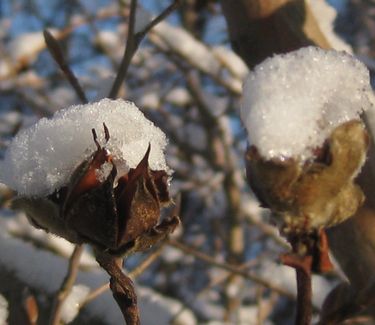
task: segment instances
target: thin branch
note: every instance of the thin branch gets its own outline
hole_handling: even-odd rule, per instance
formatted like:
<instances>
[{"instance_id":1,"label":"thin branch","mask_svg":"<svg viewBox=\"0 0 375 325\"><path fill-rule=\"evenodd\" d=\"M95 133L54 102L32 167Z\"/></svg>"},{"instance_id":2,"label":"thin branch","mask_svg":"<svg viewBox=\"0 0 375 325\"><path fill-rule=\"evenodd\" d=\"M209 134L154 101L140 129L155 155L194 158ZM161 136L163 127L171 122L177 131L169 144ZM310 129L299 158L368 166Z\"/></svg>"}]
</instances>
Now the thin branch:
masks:
<instances>
[{"instance_id":1,"label":"thin branch","mask_svg":"<svg viewBox=\"0 0 375 325\"><path fill-rule=\"evenodd\" d=\"M312 288L311 269L307 271L307 272L303 269L296 268L297 290L297 309L295 325L310 325L312 316Z\"/></svg>"},{"instance_id":2,"label":"thin branch","mask_svg":"<svg viewBox=\"0 0 375 325\"><path fill-rule=\"evenodd\" d=\"M141 275L161 254L164 246L164 243L161 245L154 251L150 254L137 266L131 271L129 272L128 276L132 279L134 279ZM91 291L91 292L86 298L80 305L80 309L81 309L89 303L105 292L109 289L109 283L105 283L99 287Z\"/></svg>"},{"instance_id":3,"label":"thin branch","mask_svg":"<svg viewBox=\"0 0 375 325\"><path fill-rule=\"evenodd\" d=\"M61 48L58 42L54 37L48 30L44 30L43 33L46 44L49 51L51 55L59 66L63 73L81 101L83 103L87 103L88 101L86 96L78 80L70 68L65 59Z\"/></svg>"},{"instance_id":4,"label":"thin branch","mask_svg":"<svg viewBox=\"0 0 375 325\"><path fill-rule=\"evenodd\" d=\"M79 263L83 250L83 245L76 245L74 250L71 256L67 273L60 288L57 293L55 299L52 310L51 317L49 323L51 325L60 325L61 313L62 307L64 302L70 293L76 279L79 267Z\"/></svg>"},{"instance_id":5,"label":"thin branch","mask_svg":"<svg viewBox=\"0 0 375 325\"><path fill-rule=\"evenodd\" d=\"M130 6L130 11L128 32L126 46L121 63L120 64L119 70L108 97L114 99L117 97L119 91L122 84L125 79L130 63L140 44L143 39L150 30L161 21L167 17L171 13L175 10L180 3L181 0L174 0L172 4L167 7L162 13L155 18L142 30L138 32L134 32L135 25L137 6L137 0L132 0Z\"/></svg>"},{"instance_id":6,"label":"thin branch","mask_svg":"<svg viewBox=\"0 0 375 325\"><path fill-rule=\"evenodd\" d=\"M295 269L296 273L297 291L297 301L296 310L295 325L310 325L312 317L312 269L313 265L316 261L313 260L313 255L310 255L311 251L306 245L307 249L303 254L298 252L298 247L301 246L302 240L300 242L300 238L297 238L298 241L289 240L293 248L293 252L286 254L281 257L283 264L291 267Z\"/></svg>"},{"instance_id":7,"label":"thin branch","mask_svg":"<svg viewBox=\"0 0 375 325\"><path fill-rule=\"evenodd\" d=\"M136 32L136 37L140 38L141 41L145 36L146 36L148 32L160 22L164 20L167 17L180 5L182 0L174 0L172 4L170 5L164 10L156 17L142 30L137 33Z\"/></svg>"},{"instance_id":8,"label":"thin branch","mask_svg":"<svg viewBox=\"0 0 375 325\"><path fill-rule=\"evenodd\" d=\"M175 240L171 239L166 243L182 251L187 254L191 255L211 265L225 270L234 274L238 275L262 285L267 288L272 290L291 299L295 299L295 295L282 287L263 278L253 273L247 272L241 270L240 265L232 265L227 263L223 263L218 261L214 258L208 255L203 253L197 249L193 248Z\"/></svg>"},{"instance_id":9,"label":"thin branch","mask_svg":"<svg viewBox=\"0 0 375 325\"><path fill-rule=\"evenodd\" d=\"M188 298L187 301L182 302L182 306L181 306L180 310L178 310L170 320L169 322L170 324L174 324L177 319L185 309L187 309L189 305L192 305L199 298L214 287L220 285L225 281L232 275L227 273L222 275L221 275L216 278L211 280L207 285L198 291L195 295ZM252 260L240 265L239 266L239 270L243 270L244 271L249 268L256 264L256 260Z\"/></svg>"},{"instance_id":10,"label":"thin branch","mask_svg":"<svg viewBox=\"0 0 375 325\"><path fill-rule=\"evenodd\" d=\"M108 282L92 290L87 296L84 301L83 300L79 307L81 309L82 309L89 303L94 300L99 296L105 292L109 289L109 282Z\"/></svg>"}]
</instances>

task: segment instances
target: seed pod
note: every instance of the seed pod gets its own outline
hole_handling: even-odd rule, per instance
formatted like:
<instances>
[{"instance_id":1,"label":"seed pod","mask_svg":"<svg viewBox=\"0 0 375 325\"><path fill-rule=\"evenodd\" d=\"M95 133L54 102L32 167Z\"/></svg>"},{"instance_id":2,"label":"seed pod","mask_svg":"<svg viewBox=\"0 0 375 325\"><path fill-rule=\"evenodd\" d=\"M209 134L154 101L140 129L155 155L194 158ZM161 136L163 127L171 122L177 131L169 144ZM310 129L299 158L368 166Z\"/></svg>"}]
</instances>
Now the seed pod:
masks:
<instances>
[{"instance_id":1,"label":"seed pod","mask_svg":"<svg viewBox=\"0 0 375 325\"><path fill-rule=\"evenodd\" d=\"M179 221L177 217L167 219L158 226L161 205L170 202L168 190L168 176L165 170L152 171L149 167L148 160L151 148L150 144L143 158L135 168L131 168L128 173L117 177L117 169L108 150L98 143L95 129L93 135L97 150L77 167L70 178L68 185L61 188L53 194L41 199L23 197L15 199L14 206L25 210L29 217L35 225L65 238L75 243L90 243L98 249L115 254L125 254L130 250L134 251L148 247L154 242L163 238L175 228ZM108 130L104 124L105 138L108 143L110 136ZM139 243L141 237L147 244ZM149 235L151 239L146 239Z\"/></svg>"},{"instance_id":2,"label":"seed pod","mask_svg":"<svg viewBox=\"0 0 375 325\"><path fill-rule=\"evenodd\" d=\"M361 121L350 121L339 126L334 130L322 148L316 151L315 160L302 162L297 159L277 160L264 160L259 154L255 147L250 147L246 154L246 168L248 182L263 206L271 209L280 225L283 232L289 233L307 232L340 223L354 214L364 201L364 196L360 188L354 183L354 179L364 163L368 146L368 136Z\"/></svg>"}]
</instances>

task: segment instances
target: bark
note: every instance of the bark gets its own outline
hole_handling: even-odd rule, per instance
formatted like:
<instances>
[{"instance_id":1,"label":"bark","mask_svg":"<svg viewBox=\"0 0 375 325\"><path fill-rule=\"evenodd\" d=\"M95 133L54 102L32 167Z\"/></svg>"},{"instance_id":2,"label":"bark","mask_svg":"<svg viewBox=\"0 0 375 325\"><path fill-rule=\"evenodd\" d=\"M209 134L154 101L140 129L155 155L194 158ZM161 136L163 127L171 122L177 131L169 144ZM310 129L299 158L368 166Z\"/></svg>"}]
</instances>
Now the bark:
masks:
<instances>
[{"instance_id":1,"label":"bark","mask_svg":"<svg viewBox=\"0 0 375 325\"><path fill-rule=\"evenodd\" d=\"M320 30L315 19L310 10L303 0L221 0L222 7L227 23L232 46L236 53L243 58L247 65L251 68L273 54L285 53L299 48L305 46L317 44L323 48L329 48L329 44Z\"/></svg>"}]
</instances>

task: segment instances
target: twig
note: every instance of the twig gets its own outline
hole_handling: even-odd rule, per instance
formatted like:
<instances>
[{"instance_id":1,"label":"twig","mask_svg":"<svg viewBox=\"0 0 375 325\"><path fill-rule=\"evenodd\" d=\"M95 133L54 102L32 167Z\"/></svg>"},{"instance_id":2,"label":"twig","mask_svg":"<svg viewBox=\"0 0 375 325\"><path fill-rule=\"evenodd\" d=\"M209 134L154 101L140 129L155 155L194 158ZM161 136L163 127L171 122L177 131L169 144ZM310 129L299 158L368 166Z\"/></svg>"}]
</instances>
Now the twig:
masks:
<instances>
[{"instance_id":1,"label":"twig","mask_svg":"<svg viewBox=\"0 0 375 325\"><path fill-rule=\"evenodd\" d=\"M79 308L81 309L83 308L89 303L94 300L99 296L105 292L109 289L109 283L106 283L92 290L87 296L84 301L80 304Z\"/></svg>"},{"instance_id":2,"label":"twig","mask_svg":"<svg viewBox=\"0 0 375 325\"><path fill-rule=\"evenodd\" d=\"M303 239L295 237L290 241L294 252L286 254L281 257L283 264L294 268L296 272L297 290L297 301L296 312L295 325L310 325L312 317L312 269L314 261L313 260L313 255L310 255L311 251L310 247L303 242ZM301 254L298 248L303 246L308 248L306 251L300 249L305 253Z\"/></svg>"},{"instance_id":3,"label":"twig","mask_svg":"<svg viewBox=\"0 0 375 325\"><path fill-rule=\"evenodd\" d=\"M206 262L207 263L214 266L225 270L234 274L239 275L245 278L253 281L262 285L267 288L272 290L291 299L295 299L295 295L282 287L263 278L250 272L242 271L239 266L220 262L210 256L203 253L197 249L193 248L175 240L171 239L166 243L186 253Z\"/></svg>"},{"instance_id":4,"label":"twig","mask_svg":"<svg viewBox=\"0 0 375 325\"><path fill-rule=\"evenodd\" d=\"M228 279L229 276L230 278L230 274L226 273L212 280L204 287L200 290L193 296L188 298L187 301L183 302L181 308L174 315L170 320L169 322L170 324L174 324L179 315L190 305L194 302L200 297L214 287L218 286ZM239 270L245 270L256 264L254 259L245 263L239 266Z\"/></svg>"},{"instance_id":5,"label":"twig","mask_svg":"<svg viewBox=\"0 0 375 325\"><path fill-rule=\"evenodd\" d=\"M147 256L147 258L145 259L137 266L131 271L129 272L128 276L132 279L134 279L141 275L161 254L164 246L163 242L157 249ZM100 295L105 292L109 289L109 283L105 283L99 287L91 291L91 292L86 298L80 305L80 309L81 309L90 302L95 299Z\"/></svg>"},{"instance_id":6,"label":"twig","mask_svg":"<svg viewBox=\"0 0 375 325\"><path fill-rule=\"evenodd\" d=\"M83 90L73 72L70 68L65 59L61 48L58 42L48 30L44 30L43 33L46 44L49 51L51 55L59 66L63 73L81 101L83 103L87 103L88 101L86 96Z\"/></svg>"},{"instance_id":7,"label":"twig","mask_svg":"<svg viewBox=\"0 0 375 325\"><path fill-rule=\"evenodd\" d=\"M78 271L80 258L82 254L83 250L83 245L76 245L74 250L71 256L69 263L68 271L65 277L61 286L56 295L52 310L51 317L49 323L51 325L56 325L60 324L61 312L62 307L64 302L69 294L74 284Z\"/></svg>"},{"instance_id":8,"label":"twig","mask_svg":"<svg viewBox=\"0 0 375 325\"><path fill-rule=\"evenodd\" d=\"M297 290L297 309L295 325L308 325L311 323L312 313L312 292L311 273L311 269L306 271L305 269L296 268Z\"/></svg>"},{"instance_id":9,"label":"twig","mask_svg":"<svg viewBox=\"0 0 375 325\"><path fill-rule=\"evenodd\" d=\"M138 307L137 302L137 298L134 287L133 283L130 278L123 273L121 267L122 259L117 258L105 253L101 252L96 252L96 258L101 267L110 275L110 287L112 291L113 296L117 303L122 313L124 318L127 325L140 325L140 320Z\"/></svg>"},{"instance_id":10,"label":"twig","mask_svg":"<svg viewBox=\"0 0 375 325\"><path fill-rule=\"evenodd\" d=\"M156 25L165 18L176 9L179 4L181 0L174 0L172 4L167 7L162 13L155 18L142 30L138 32L134 32L137 6L137 0L132 0L130 6L130 11L128 33L127 39L126 46L120 66L117 75L110 92L108 97L114 99L117 97L119 90L126 76L127 71L131 61L145 35Z\"/></svg>"}]
</instances>

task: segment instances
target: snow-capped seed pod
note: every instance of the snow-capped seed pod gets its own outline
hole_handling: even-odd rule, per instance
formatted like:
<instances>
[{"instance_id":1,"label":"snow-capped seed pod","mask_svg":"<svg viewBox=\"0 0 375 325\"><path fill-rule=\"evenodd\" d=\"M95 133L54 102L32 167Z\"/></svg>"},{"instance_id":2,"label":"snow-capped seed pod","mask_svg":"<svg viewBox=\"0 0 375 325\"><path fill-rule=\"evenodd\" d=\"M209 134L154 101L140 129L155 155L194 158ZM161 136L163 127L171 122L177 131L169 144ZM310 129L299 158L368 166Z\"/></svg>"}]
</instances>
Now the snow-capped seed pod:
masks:
<instances>
[{"instance_id":1,"label":"snow-capped seed pod","mask_svg":"<svg viewBox=\"0 0 375 325\"><path fill-rule=\"evenodd\" d=\"M263 205L272 210L281 229L285 234L313 232L340 223L355 213L364 200L363 193L354 181L366 158L368 143L367 133L359 115L364 111L372 109L373 96L367 68L363 64L347 53L334 51L326 51L313 46L283 55L278 55L264 61L251 72L244 85L244 99L241 116L249 135L250 146L246 155L246 162L248 182Z\"/></svg>"},{"instance_id":2,"label":"snow-capped seed pod","mask_svg":"<svg viewBox=\"0 0 375 325\"><path fill-rule=\"evenodd\" d=\"M88 243L103 251L121 255L147 248L174 230L179 221L177 217L166 219L158 226L161 206L170 202L168 190L168 170L166 166L163 151L166 142L164 134L149 121L143 115L133 104L120 101L102 100L101 102L70 108L58 113L50 120L42 120L33 127L25 131L16 137L9 148L2 166L3 172L7 166L11 175L20 172L22 177L14 179L9 175L2 175L9 185L20 192L18 197L14 200L14 207L24 209L33 224L75 243ZM38 174L44 184L38 184L39 188L35 189L33 180L23 175ZM62 169L58 169L49 161L58 161L58 157L66 160ZM103 120L104 132L97 133L99 122ZM33 156L30 164L23 160L32 152ZM91 144L86 143L87 133L91 133L92 127ZM47 135L49 140L45 141L40 135ZM68 132L75 132L76 137L71 136ZM58 124L63 130L55 128ZM137 161L134 156L142 157ZM62 142L60 137L67 137ZM150 164L156 168L151 170ZM74 156L67 155L70 151Z\"/></svg>"}]
</instances>

